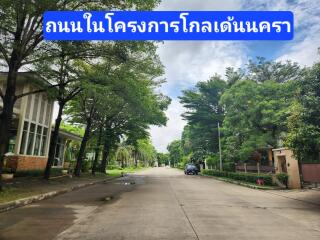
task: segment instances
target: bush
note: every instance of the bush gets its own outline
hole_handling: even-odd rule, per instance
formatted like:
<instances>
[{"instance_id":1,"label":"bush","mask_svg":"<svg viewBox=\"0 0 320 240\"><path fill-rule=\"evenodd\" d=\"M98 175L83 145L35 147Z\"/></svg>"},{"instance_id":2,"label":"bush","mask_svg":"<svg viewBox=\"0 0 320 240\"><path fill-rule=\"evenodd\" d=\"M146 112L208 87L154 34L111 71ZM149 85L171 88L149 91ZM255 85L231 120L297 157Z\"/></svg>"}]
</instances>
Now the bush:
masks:
<instances>
[{"instance_id":1,"label":"bush","mask_svg":"<svg viewBox=\"0 0 320 240\"><path fill-rule=\"evenodd\" d=\"M202 174L207 175L209 175L219 177L228 178L241 181L253 183L257 183L258 178L259 179L263 180L265 185L272 185L272 176L267 174L246 173L240 172L233 172L221 171L205 169L206 170L202 170Z\"/></svg>"},{"instance_id":2,"label":"bush","mask_svg":"<svg viewBox=\"0 0 320 240\"><path fill-rule=\"evenodd\" d=\"M107 168L107 170L123 170L123 168L117 165L108 165Z\"/></svg>"},{"instance_id":3,"label":"bush","mask_svg":"<svg viewBox=\"0 0 320 240\"><path fill-rule=\"evenodd\" d=\"M289 178L288 174L284 173L278 173L277 175L276 173L276 178L283 184L287 186L288 180L288 176Z\"/></svg>"},{"instance_id":4,"label":"bush","mask_svg":"<svg viewBox=\"0 0 320 240\"><path fill-rule=\"evenodd\" d=\"M180 169L184 170L186 164L182 162L179 162L177 166L178 169Z\"/></svg>"},{"instance_id":5,"label":"bush","mask_svg":"<svg viewBox=\"0 0 320 240\"><path fill-rule=\"evenodd\" d=\"M44 170L36 169L34 170L19 170L14 173L14 176L17 177L42 177L44 174ZM51 171L51 176L58 176L63 175L62 173L62 169L60 168L52 168Z\"/></svg>"},{"instance_id":6,"label":"bush","mask_svg":"<svg viewBox=\"0 0 320 240\"><path fill-rule=\"evenodd\" d=\"M86 173L90 171L91 169L91 161L84 161L82 162L81 171L84 173Z\"/></svg>"}]
</instances>

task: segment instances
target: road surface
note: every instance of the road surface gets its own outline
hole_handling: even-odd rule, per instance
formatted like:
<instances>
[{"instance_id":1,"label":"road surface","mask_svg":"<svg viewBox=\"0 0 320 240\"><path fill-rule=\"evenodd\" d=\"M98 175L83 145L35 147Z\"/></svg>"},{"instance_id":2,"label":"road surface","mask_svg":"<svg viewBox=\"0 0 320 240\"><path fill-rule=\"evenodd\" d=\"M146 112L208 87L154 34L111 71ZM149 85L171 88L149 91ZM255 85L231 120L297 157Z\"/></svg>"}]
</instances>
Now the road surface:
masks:
<instances>
[{"instance_id":1,"label":"road surface","mask_svg":"<svg viewBox=\"0 0 320 240\"><path fill-rule=\"evenodd\" d=\"M211 178L196 176L184 176L183 172L175 169L165 168L155 168L104 184L100 184L69 193L24 207L0 214L0 239L61 239L65 240L69 239L138 240L167 239L177 240L206 239L210 240L229 239L281 239L300 239L307 240L320 239L320 205L313 204L279 195L272 191L260 191L215 180Z\"/></svg>"}]
</instances>

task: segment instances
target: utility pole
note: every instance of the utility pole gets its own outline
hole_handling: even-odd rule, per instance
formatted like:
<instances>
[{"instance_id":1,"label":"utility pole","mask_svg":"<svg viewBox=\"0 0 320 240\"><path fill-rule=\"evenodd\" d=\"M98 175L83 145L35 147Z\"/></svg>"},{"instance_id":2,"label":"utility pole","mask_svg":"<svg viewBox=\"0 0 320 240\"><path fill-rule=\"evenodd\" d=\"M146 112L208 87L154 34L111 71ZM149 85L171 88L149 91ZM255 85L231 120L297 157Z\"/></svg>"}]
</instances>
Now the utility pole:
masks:
<instances>
[{"instance_id":1,"label":"utility pole","mask_svg":"<svg viewBox=\"0 0 320 240\"><path fill-rule=\"evenodd\" d=\"M220 134L220 126L218 121L218 133L219 147L219 152L220 166L220 171L222 171L223 170L222 161L221 145Z\"/></svg>"}]
</instances>

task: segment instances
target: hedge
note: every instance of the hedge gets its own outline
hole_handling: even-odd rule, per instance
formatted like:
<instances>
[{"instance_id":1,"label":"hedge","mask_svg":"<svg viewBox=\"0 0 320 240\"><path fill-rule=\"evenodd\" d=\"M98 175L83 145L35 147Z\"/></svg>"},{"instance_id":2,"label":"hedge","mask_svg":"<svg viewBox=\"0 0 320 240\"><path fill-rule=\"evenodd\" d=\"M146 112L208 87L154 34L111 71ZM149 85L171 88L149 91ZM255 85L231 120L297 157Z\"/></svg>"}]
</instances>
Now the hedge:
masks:
<instances>
[{"instance_id":1,"label":"hedge","mask_svg":"<svg viewBox=\"0 0 320 240\"><path fill-rule=\"evenodd\" d=\"M273 175L263 174L249 173L237 172L233 172L221 171L205 169L206 170L202 170L201 174L219 177L228 178L241 181L253 183L257 183L258 178L259 179L263 180L265 185L273 185L272 176Z\"/></svg>"},{"instance_id":2,"label":"hedge","mask_svg":"<svg viewBox=\"0 0 320 240\"><path fill-rule=\"evenodd\" d=\"M283 184L287 186L288 182L288 176L289 178L288 174L284 173L278 173L277 175L276 173L276 178Z\"/></svg>"}]
</instances>

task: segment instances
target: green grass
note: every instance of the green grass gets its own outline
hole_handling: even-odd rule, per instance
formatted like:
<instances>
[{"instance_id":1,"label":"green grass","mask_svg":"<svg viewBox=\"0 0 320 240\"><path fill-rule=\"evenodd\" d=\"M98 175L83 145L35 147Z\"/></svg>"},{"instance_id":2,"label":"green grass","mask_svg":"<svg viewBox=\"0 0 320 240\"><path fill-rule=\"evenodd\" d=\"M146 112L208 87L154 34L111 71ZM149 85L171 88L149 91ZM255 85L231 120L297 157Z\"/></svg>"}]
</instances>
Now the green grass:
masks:
<instances>
[{"instance_id":1,"label":"green grass","mask_svg":"<svg viewBox=\"0 0 320 240\"><path fill-rule=\"evenodd\" d=\"M71 178L66 176L64 177L51 179L50 181L45 181L40 177L28 177L22 178L23 183L15 186L5 186L4 191L0 192L0 204L8 202L41 194L65 188L69 186L74 185L74 183L81 183L100 180L101 179L107 179L111 177L105 174L97 172L95 176L92 176L91 173L83 173L80 178L75 177ZM116 176L118 175L113 175Z\"/></svg>"},{"instance_id":2,"label":"green grass","mask_svg":"<svg viewBox=\"0 0 320 240\"><path fill-rule=\"evenodd\" d=\"M3 190L5 191L0 192L0 204L1 204L19 199L25 198L36 195L42 193L39 191L40 192L33 190L34 191L27 190L29 189L25 189L10 187L12 188L7 188Z\"/></svg>"},{"instance_id":3,"label":"green grass","mask_svg":"<svg viewBox=\"0 0 320 240\"><path fill-rule=\"evenodd\" d=\"M121 173L125 174L128 173L133 173L147 169L147 167L138 167L136 168L132 167L128 167L130 168L126 168L119 170L120 169L107 170L106 172L108 176L111 176L116 177L121 176Z\"/></svg>"}]
</instances>

